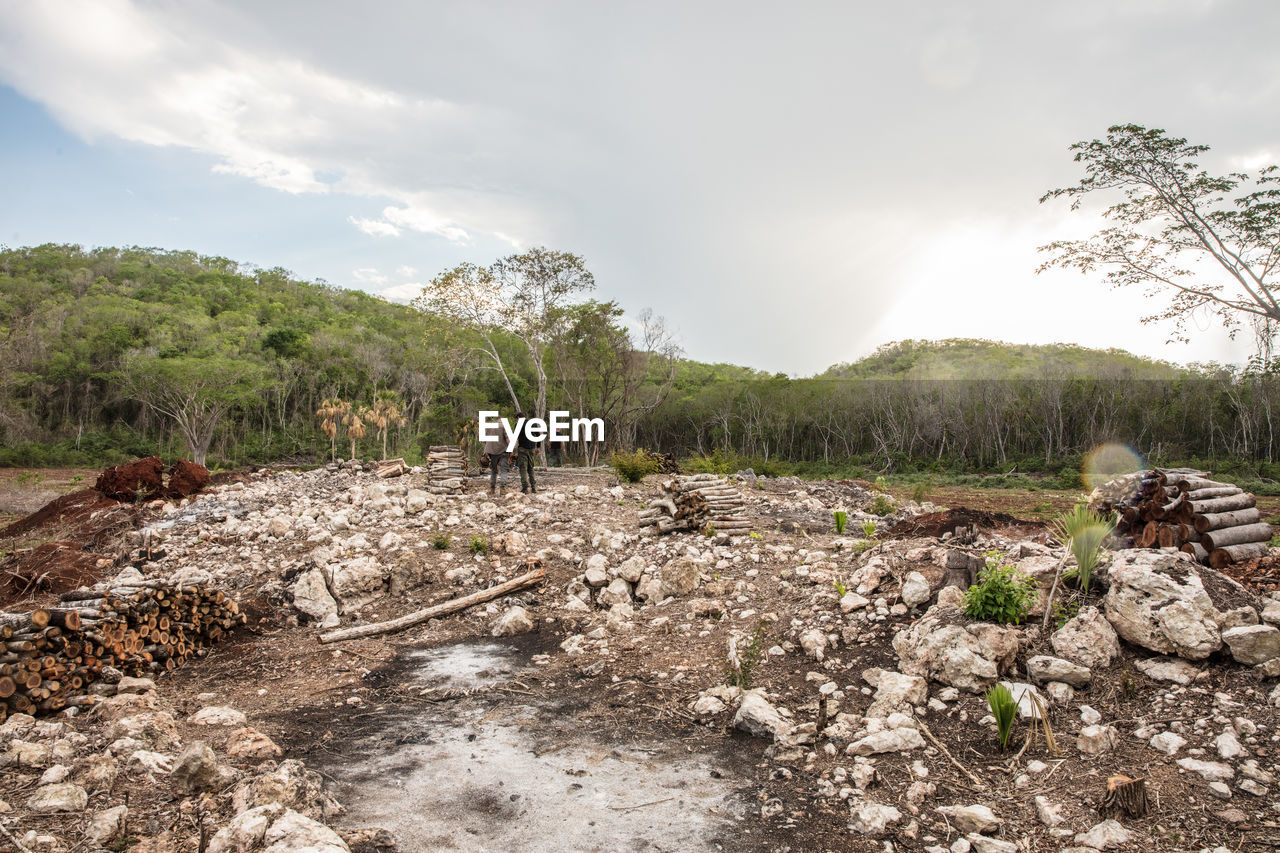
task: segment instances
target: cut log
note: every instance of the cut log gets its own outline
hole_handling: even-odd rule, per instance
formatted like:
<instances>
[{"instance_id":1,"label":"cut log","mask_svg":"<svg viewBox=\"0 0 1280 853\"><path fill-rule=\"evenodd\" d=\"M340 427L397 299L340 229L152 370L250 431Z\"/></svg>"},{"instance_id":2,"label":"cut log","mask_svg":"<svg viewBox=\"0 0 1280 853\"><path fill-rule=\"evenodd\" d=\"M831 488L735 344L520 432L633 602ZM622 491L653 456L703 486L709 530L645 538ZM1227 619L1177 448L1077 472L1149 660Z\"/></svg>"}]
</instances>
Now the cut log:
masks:
<instances>
[{"instance_id":1,"label":"cut log","mask_svg":"<svg viewBox=\"0 0 1280 853\"><path fill-rule=\"evenodd\" d=\"M1230 496L1243 493L1242 489L1236 486L1223 486L1217 487L1199 489L1185 493L1188 501L1202 501L1217 498Z\"/></svg>"},{"instance_id":2,"label":"cut log","mask_svg":"<svg viewBox=\"0 0 1280 853\"><path fill-rule=\"evenodd\" d=\"M1143 548L1147 548L1154 547L1158 541L1159 526L1157 522L1153 521L1148 521L1137 538L1138 547Z\"/></svg>"},{"instance_id":3,"label":"cut log","mask_svg":"<svg viewBox=\"0 0 1280 853\"><path fill-rule=\"evenodd\" d=\"M545 577L546 569L539 568L506 582L476 593L416 611L388 621L333 631L320 635L320 643L329 643L399 631L438 617L452 614L537 584Z\"/></svg>"},{"instance_id":4,"label":"cut log","mask_svg":"<svg viewBox=\"0 0 1280 853\"><path fill-rule=\"evenodd\" d=\"M1133 778L1123 775L1114 775L1107 780L1107 789L1099 804L1099 811L1103 817L1114 818L1122 813L1131 818L1141 818L1148 812L1148 801L1145 789L1145 781L1143 777Z\"/></svg>"},{"instance_id":5,"label":"cut log","mask_svg":"<svg viewBox=\"0 0 1280 853\"><path fill-rule=\"evenodd\" d=\"M1230 512L1202 514L1194 516L1193 523L1196 530L1201 533L1227 528L1257 523L1261 521L1260 511L1255 507Z\"/></svg>"},{"instance_id":6,"label":"cut log","mask_svg":"<svg viewBox=\"0 0 1280 853\"><path fill-rule=\"evenodd\" d=\"M1209 565L1215 569L1219 569L1249 560L1266 556L1271 552L1266 543L1258 542L1226 546L1209 552Z\"/></svg>"},{"instance_id":7,"label":"cut log","mask_svg":"<svg viewBox=\"0 0 1280 853\"><path fill-rule=\"evenodd\" d=\"M1196 501L1188 504L1194 514L1202 515L1229 512L1254 507L1256 503L1254 496L1246 493L1202 501Z\"/></svg>"},{"instance_id":8,"label":"cut log","mask_svg":"<svg viewBox=\"0 0 1280 853\"><path fill-rule=\"evenodd\" d=\"M1198 562L1203 563L1207 561L1209 557L1209 553L1201 543L1197 542L1188 542L1182 546L1180 550L1193 556Z\"/></svg>"},{"instance_id":9,"label":"cut log","mask_svg":"<svg viewBox=\"0 0 1280 853\"><path fill-rule=\"evenodd\" d=\"M1202 543L1211 552L1223 547L1242 544L1269 541L1272 537L1272 529L1270 525L1265 523L1256 523L1210 531L1202 535Z\"/></svg>"}]
</instances>

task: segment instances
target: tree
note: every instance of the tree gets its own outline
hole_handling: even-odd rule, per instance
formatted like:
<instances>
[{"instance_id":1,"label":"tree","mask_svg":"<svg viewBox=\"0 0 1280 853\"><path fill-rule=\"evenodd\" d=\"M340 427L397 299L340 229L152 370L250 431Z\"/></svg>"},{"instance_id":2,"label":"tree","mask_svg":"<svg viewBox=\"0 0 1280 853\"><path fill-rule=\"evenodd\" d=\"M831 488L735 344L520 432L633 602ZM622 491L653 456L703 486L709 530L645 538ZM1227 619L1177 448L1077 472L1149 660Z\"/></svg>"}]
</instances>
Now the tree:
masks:
<instances>
[{"instance_id":1,"label":"tree","mask_svg":"<svg viewBox=\"0 0 1280 853\"><path fill-rule=\"evenodd\" d=\"M435 277L414 305L422 310L453 319L478 335L484 343L475 349L489 360L501 374L514 406L519 409L521 405L499 344L499 334L504 332L523 343L535 375L536 391L533 416L546 417L547 381L545 358L561 309L570 304L574 295L594 288L594 278L579 255L539 247L503 258L483 269L467 262Z\"/></svg>"},{"instance_id":2,"label":"tree","mask_svg":"<svg viewBox=\"0 0 1280 853\"><path fill-rule=\"evenodd\" d=\"M346 427L347 436L350 441L350 459L356 459L356 446L357 440L363 438L367 432L361 414L368 410L362 409L358 412L350 408L343 416L343 422Z\"/></svg>"},{"instance_id":3,"label":"tree","mask_svg":"<svg viewBox=\"0 0 1280 853\"><path fill-rule=\"evenodd\" d=\"M382 445L382 460L387 459L387 433L390 426L400 427L406 424L408 419L404 415L399 394L393 391L384 390L379 392L372 406L361 410L361 415L378 430Z\"/></svg>"},{"instance_id":4,"label":"tree","mask_svg":"<svg viewBox=\"0 0 1280 853\"><path fill-rule=\"evenodd\" d=\"M339 398L325 398L315 413L322 420L321 429L331 441L331 461L336 460L336 441L339 425L350 411L351 404Z\"/></svg>"},{"instance_id":5,"label":"tree","mask_svg":"<svg viewBox=\"0 0 1280 853\"><path fill-rule=\"evenodd\" d=\"M126 366L123 377L125 387L139 402L158 415L172 419L182 435L194 462L203 466L217 425L228 412L238 406L250 404L260 399L266 380L262 366L222 357L209 358L136 356Z\"/></svg>"},{"instance_id":6,"label":"tree","mask_svg":"<svg viewBox=\"0 0 1280 853\"><path fill-rule=\"evenodd\" d=\"M1102 213L1111 224L1085 240L1056 241L1040 248L1054 256L1040 267L1040 272L1051 268L1102 269L1114 285L1145 285L1152 294L1170 293L1169 305L1142 321L1174 320L1173 339L1188 340L1184 324L1193 311L1203 308L1217 315L1233 335L1238 330L1241 314L1280 320L1273 278L1280 253L1280 173L1274 165L1262 169L1254 179L1242 171L1213 176L1196 162L1209 147L1166 135L1165 131L1129 124L1110 127L1105 140L1081 141L1070 147L1087 174L1076 185L1049 191L1039 201L1068 197L1074 211L1089 194L1117 190L1123 197Z\"/></svg>"}]
</instances>

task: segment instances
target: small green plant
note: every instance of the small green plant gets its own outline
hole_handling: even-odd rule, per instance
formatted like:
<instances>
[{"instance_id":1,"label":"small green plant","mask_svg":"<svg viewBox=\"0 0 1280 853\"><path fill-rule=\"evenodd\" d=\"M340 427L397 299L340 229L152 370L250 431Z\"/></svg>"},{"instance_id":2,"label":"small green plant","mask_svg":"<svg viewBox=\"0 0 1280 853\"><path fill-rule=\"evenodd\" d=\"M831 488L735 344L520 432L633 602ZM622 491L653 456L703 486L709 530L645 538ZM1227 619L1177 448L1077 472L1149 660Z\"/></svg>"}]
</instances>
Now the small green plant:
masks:
<instances>
[{"instance_id":1,"label":"small green plant","mask_svg":"<svg viewBox=\"0 0 1280 853\"><path fill-rule=\"evenodd\" d=\"M1017 710L1017 703L1014 699L1008 687L1002 684L995 684L986 692L985 697L992 714L996 720L1001 751L1006 751Z\"/></svg>"},{"instance_id":2,"label":"small green plant","mask_svg":"<svg viewBox=\"0 0 1280 853\"><path fill-rule=\"evenodd\" d=\"M1081 590L1087 591L1091 583L1093 571L1099 564L1103 541L1112 533L1113 525L1111 521L1091 511L1085 503L1077 503L1072 509L1055 520L1052 525L1056 536L1071 552L1077 563L1077 581Z\"/></svg>"},{"instance_id":3,"label":"small green plant","mask_svg":"<svg viewBox=\"0 0 1280 853\"><path fill-rule=\"evenodd\" d=\"M71 477L69 481L71 485L77 485L81 483L84 478L82 474L76 474Z\"/></svg>"},{"instance_id":4,"label":"small green plant","mask_svg":"<svg viewBox=\"0 0 1280 853\"><path fill-rule=\"evenodd\" d=\"M637 449L631 452L616 451L609 457L609 464L622 481L630 483L637 483L642 481L645 476L658 472L660 468L658 461L648 452L643 449Z\"/></svg>"},{"instance_id":5,"label":"small green plant","mask_svg":"<svg viewBox=\"0 0 1280 853\"><path fill-rule=\"evenodd\" d=\"M1034 505L1028 510L1029 514L1040 516L1043 516L1053 512L1053 505L1047 502L1041 502Z\"/></svg>"},{"instance_id":6,"label":"small green plant","mask_svg":"<svg viewBox=\"0 0 1280 853\"><path fill-rule=\"evenodd\" d=\"M1059 630L1069 621L1077 615L1080 609L1080 603L1077 601L1056 601L1053 606L1053 613L1056 626Z\"/></svg>"},{"instance_id":7,"label":"small green plant","mask_svg":"<svg viewBox=\"0 0 1280 853\"><path fill-rule=\"evenodd\" d=\"M1020 624L1027 614L1037 597L1035 580L1019 573L1016 567L1004 561L999 552L991 551L986 554L986 565L980 572L979 583L969 588L964 595L964 613L971 618L1005 624Z\"/></svg>"},{"instance_id":8,"label":"small green plant","mask_svg":"<svg viewBox=\"0 0 1280 853\"><path fill-rule=\"evenodd\" d=\"M861 528L865 539L872 540L877 537L877 523L873 520L867 520L862 523Z\"/></svg>"},{"instance_id":9,"label":"small green plant","mask_svg":"<svg viewBox=\"0 0 1280 853\"><path fill-rule=\"evenodd\" d=\"M716 527L712 524L708 524L704 530L704 536L707 538L713 538L716 534Z\"/></svg>"},{"instance_id":10,"label":"small green plant","mask_svg":"<svg viewBox=\"0 0 1280 853\"><path fill-rule=\"evenodd\" d=\"M39 485L43 480L43 476L38 472L29 471L21 473L17 477L17 481L19 485Z\"/></svg>"},{"instance_id":11,"label":"small green plant","mask_svg":"<svg viewBox=\"0 0 1280 853\"><path fill-rule=\"evenodd\" d=\"M868 508L868 512L874 515L881 516L891 515L895 510L895 505L893 499L886 494L880 493L875 496Z\"/></svg>"},{"instance_id":12,"label":"small green plant","mask_svg":"<svg viewBox=\"0 0 1280 853\"><path fill-rule=\"evenodd\" d=\"M878 491L883 492L887 489L887 482L884 476L877 476L873 484L875 489Z\"/></svg>"},{"instance_id":13,"label":"small green plant","mask_svg":"<svg viewBox=\"0 0 1280 853\"><path fill-rule=\"evenodd\" d=\"M469 549L472 554L487 554L489 549L489 542L483 537L477 535L471 537Z\"/></svg>"},{"instance_id":14,"label":"small green plant","mask_svg":"<svg viewBox=\"0 0 1280 853\"><path fill-rule=\"evenodd\" d=\"M848 590L842 579L837 579L833 582L834 584L835 590L838 596L842 598L847 594Z\"/></svg>"},{"instance_id":15,"label":"small green plant","mask_svg":"<svg viewBox=\"0 0 1280 853\"><path fill-rule=\"evenodd\" d=\"M763 539L763 535L756 531L750 531L748 535L751 539L759 541Z\"/></svg>"},{"instance_id":16,"label":"small green plant","mask_svg":"<svg viewBox=\"0 0 1280 853\"><path fill-rule=\"evenodd\" d=\"M431 540L432 546L437 550L447 550L451 543L452 536L448 533L440 532L434 535Z\"/></svg>"},{"instance_id":17,"label":"small green plant","mask_svg":"<svg viewBox=\"0 0 1280 853\"><path fill-rule=\"evenodd\" d=\"M834 513L835 533L839 534L843 534L848 522L848 512L841 510L836 510Z\"/></svg>"},{"instance_id":18,"label":"small green plant","mask_svg":"<svg viewBox=\"0 0 1280 853\"><path fill-rule=\"evenodd\" d=\"M933 484L931 479L926 479L915 484L912 491L912 499L917 503L924 503L928 498Z\"/></svg>"},{"instance_id":19,"label":"small green plant","mask_svg":"<svg viewBox=\"0 0 1280 853\"><path fill-rule=\"evenodd\" d=\"M727 684L746 690L751 688L754 671L764 653L765 628L761 622L749 637L736 637L730 641L729 661L726 666ZM740 643L745 640L745 645Z\"/></svg>"}]
</instances>

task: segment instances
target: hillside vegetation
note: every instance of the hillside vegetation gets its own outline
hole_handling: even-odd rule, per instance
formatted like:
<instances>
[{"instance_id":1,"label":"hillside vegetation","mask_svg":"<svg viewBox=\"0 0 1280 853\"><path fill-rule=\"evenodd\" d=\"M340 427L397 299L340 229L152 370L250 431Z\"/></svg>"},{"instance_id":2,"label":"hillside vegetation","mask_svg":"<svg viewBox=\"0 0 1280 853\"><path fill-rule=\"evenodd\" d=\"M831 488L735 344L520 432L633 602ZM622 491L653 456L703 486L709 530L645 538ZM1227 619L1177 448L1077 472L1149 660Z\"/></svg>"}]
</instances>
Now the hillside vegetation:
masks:
<instances>
[{"instance_id":1,"label":"hillside vegetation","mask_svg":"<svg viewBox=\"0 0 1280 853\"><path fill-rule=\"evenodd\" d=\"M533 350L512 332L496 327L487 341L456 318L316 282L300 282L284 270L247 268L225 258L154 249L48 245L0 251L0 465L96 465L142 454L195 455L204 450L211 465L322 461L332 455L402 455L420 461L428 446L470 434L479 408L512 409L512 393L531 410L538 376L531 352L541 357L548 406L606 418L608 445L569 448L578 459L602 460L613 447L641 446L694 459L693 466L723 472L753 465L759 472L828 475L985 472L1050 474L1076 485L1083 454L1106 441L1130 445L1152 463L1197 462L1217 470L1273 477L1276 446L1272 413L1280 402L1280 387L1270 371L1175 367L1116 350L1097 351L1068 345L1024 346L976 340L906 341L888 345L865 358L806 379L678 358L674 349L650 350L628 332L620 306L583 297L545 317L546 338ZM328 403L341 403L330 420L316 415ZM494 364L495 353L505 366L511 390Z\"/></svg>"}]
</instances>

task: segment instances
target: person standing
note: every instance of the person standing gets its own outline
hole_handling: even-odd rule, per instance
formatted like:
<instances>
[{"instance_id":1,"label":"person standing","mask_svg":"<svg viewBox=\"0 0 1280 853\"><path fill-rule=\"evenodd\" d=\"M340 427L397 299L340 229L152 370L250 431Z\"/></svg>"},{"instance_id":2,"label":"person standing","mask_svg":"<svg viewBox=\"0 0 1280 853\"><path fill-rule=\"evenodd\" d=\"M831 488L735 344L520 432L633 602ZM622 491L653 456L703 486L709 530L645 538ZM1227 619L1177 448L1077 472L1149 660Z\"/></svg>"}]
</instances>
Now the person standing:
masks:
<instances>
[{"instance_id":1,"label":"person standing","mask_svg":"<svg viewBox=\"0 0 1280 853\"><path fill-rule=\"evenodd\" d=\"M534 476L534 464L537 445L528 435L527 422L521 425L517 435L517 464L520 477L522 493L536 493L536 488ZM523 418L523 414L517 410L516 416L518 420Z\"/></svg>"},{"instance_id":2,"label":"person standing","mask_svg":"<svg viewBox=\"0 0 1280 853\"><path fill-rule=\"evenodd\" d=\"M501 494L506 485L510 462L509 455L502 440L498 439L489 442L485 442L482 448L483 458L490 471L490 494ZM499 483L499 474L502 475Z\"/></svg>"}]
</instances>

